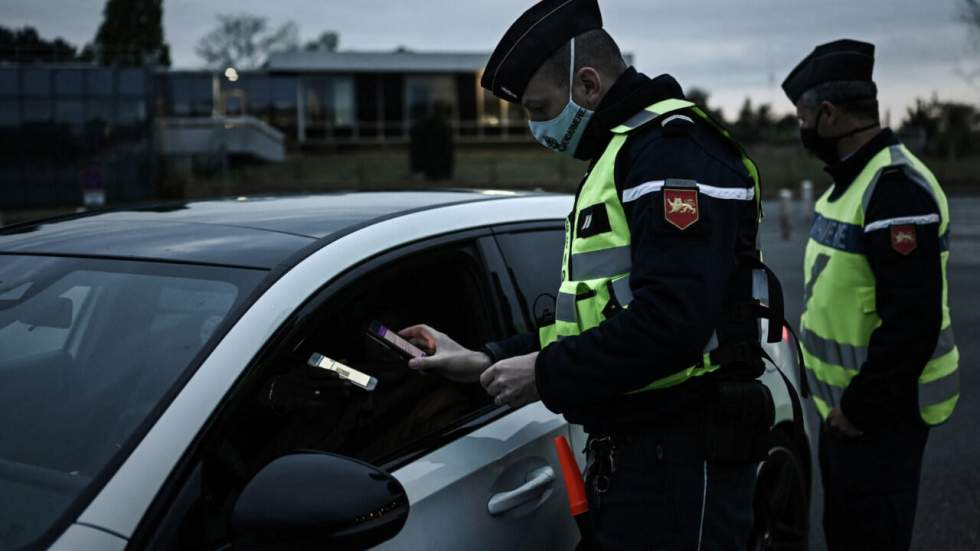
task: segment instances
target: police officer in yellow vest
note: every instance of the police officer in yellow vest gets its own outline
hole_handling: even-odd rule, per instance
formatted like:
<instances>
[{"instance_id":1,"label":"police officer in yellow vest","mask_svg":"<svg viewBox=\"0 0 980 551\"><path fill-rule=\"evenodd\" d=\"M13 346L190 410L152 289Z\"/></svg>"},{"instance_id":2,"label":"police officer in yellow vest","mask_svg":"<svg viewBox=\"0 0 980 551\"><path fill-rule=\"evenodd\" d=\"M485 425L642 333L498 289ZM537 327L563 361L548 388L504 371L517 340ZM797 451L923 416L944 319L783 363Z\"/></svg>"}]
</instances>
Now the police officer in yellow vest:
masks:
<instances>
[{"instance_id":1,"label":"police officer in yellow vest","mask_svg":"<svg viewBox=\"0 0 980 551\"><path fill-rule=\"evenodd\" d=\"M798 111L803 145L825 163L834 183L819 200L805 255L805 302L800 334L814 403L824 423L820 436L820 458L824 492L824 529L830 550L908 549L912 536L922 456L930 428L950 418L958 398L958 359L946 301L949 224L948 202L934 175L889 130L880 128L873 71L874 45L852 40L841 40L819 46L794 69L782 86Z\"/></svg>"},{"instance_id":2,"label":"police officer in yellow vest","mask_svg":"<svg viewBox=\"0 0 980 551\"><path fill-rule=\"evenodd\" d=\"M544 0L531 7L509 28L489 60L480 84L498 97L524 107L533 136L546 148L590 162L567 223L560 289L556 289L555 319L543 322L539 333L488 344L480 351L466 350L443 333L423 325L400 332L434 354L411 362L410 368L440 373L459 381L480 381L497 403L518 407L537 400L589 431L587 486L598 542L604 549L744 550L752 527L753 486L757 462L765 453L773 412L769 391L755 379L763 372L758 326L752 308L753 269L758 269L757 232L760 215L757 169L736 143L701 108L685 100L680 84L667 74L652 79L627 66L615 41L605 32L596 0Z\"/></svg>"}]
</instances>

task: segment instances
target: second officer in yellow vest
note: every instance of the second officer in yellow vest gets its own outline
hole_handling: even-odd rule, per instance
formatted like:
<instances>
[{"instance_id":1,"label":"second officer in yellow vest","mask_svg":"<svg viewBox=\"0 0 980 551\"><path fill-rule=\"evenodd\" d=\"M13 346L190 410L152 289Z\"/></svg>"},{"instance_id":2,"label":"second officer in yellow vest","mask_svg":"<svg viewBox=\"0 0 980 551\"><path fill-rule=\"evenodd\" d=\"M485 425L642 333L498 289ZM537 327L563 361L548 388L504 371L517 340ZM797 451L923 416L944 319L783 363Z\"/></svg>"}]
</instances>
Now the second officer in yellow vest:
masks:
<instances>
[{"instance_id":1,"label":"second officer in yellow vest","mask_svg":"<svg viewBox=\"0 0 980 551\"><path fill-rule=\"evenodd\" d=\"M816 408L825 422L820 435L820 460L824 491L824 529L830 550L905 550L911 544L922 456L930 428L951 416L959 396L958 359L947 303L946 267L949 254L949 213L946 197L934 175L889 131L878 126L877 87L872 80L874 45L852 40L841 40L819 46L791 72L783 86L798 112L804 146L825 162L834 183L819 200L805 255L805 303L800 335Z\"/></svg>"},{"instance_id":2,"label":"second officer in yellow vest","mask_svg":"<svg viewBox=\"0 0 980 551\"><path fill-rule=\"evenodd\" d=\"M605 549L745 549L750 536L755 463L764 455L772 413L771 396L756 379L762 371L757 323L748 307L752 300L752 268L758 264L756 241L760 213L757 169L740 148L702 109L686 100L678 82L667 74L652 79L627 66L614 40L602 29L597 0L545 0L528 9L508 30L490 58L480 83L494 95L525 108L533 136L548 149L591 162L567 221L560 289L555 289L555 319L543 323L539 333L487 345L480 353L463 349L445 335L427 327L412 327L401 332L435 353L411 363L414 368L439 372L458 380L479 380L498 403L517 407L536 400L589 431L587 487L599 544Z\"/></svg>"}]
</instances>

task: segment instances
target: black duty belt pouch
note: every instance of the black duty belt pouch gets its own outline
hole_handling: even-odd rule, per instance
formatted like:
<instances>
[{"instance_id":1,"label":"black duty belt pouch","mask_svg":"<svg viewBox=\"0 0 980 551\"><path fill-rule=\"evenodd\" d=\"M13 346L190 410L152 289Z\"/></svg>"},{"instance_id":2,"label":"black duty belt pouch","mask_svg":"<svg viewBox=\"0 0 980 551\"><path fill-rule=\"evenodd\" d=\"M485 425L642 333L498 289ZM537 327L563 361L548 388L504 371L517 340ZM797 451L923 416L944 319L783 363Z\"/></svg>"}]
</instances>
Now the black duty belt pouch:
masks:
<instances>
[{"instance_id":1,"label":"black duty belt pouch","mask_svg":"<svg viewBox=\"0 0 980 551\"><path fill-rule=\"evenodd\" d=\"M769 389L760 382L751 379L750 381L720 381L716 384L717 398L706 413L704 434L706 458L709 461L732 462L757 462L765 458L769 448L768 436L774 421L774 404Z\"/></svg>"}]
</instances>

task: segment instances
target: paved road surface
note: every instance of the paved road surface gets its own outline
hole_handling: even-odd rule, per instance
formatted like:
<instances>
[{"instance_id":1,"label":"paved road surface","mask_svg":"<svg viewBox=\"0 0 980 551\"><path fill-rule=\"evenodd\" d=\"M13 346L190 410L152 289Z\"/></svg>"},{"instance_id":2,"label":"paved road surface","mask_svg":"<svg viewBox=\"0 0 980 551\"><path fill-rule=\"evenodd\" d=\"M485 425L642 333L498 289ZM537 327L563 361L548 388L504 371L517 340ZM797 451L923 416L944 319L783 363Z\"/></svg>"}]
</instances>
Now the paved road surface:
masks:
<instances>
[{"instance_id":1,"label":"paved road surface","mask_svg":"<svg viewBox=\"0 0 980 551\"><path fill-rule=\"evenodd\" d=\"M954 196L950 200L952 226L951 257L949 267L950 291L949 299L953 326L961 356L961 398L953 418L944 425L932 430L925 455L913 546L915 550L975 551L980 549L980 408L980 373L977 363L980 358L980 197ZM765 206L768 217L763 227L763 243L767 262L780 277L786 297L788 319L795 323L799 320L803 292L802 267L806 228L798 225L791 240L782 242L778 230L778 205L772 203ZM821 527L822 497L819 474L815 472L813 504L811 515L811 550L818 551L826 549Z\"/></svg>"}]
</instances>

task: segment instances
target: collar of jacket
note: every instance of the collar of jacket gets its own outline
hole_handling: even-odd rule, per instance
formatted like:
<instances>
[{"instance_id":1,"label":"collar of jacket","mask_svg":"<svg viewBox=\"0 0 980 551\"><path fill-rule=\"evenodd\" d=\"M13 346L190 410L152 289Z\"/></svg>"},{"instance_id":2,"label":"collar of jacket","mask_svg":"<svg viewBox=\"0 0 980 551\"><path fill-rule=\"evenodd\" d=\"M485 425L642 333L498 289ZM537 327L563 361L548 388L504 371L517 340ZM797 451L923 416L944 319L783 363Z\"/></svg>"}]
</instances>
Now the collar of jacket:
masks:
<instances>
[{"instance_id":1,"label":"collar of jacket","mask_svg":"<svg viewBox=\"0 0 980 551\"><path fill-rule=\"evenodd\" d=\"M615 82L600 103L585 132L574 157L584 160L594 160L603 153L611 138L611 129L615 128L646 107L666 99L684 99L683 89L672 76L665 74L651 79L630 66Z\"/></svg>"},{"instance_id":2,"label":"collar of jacket","mask_svg":"<svg viewBox=\"0 0 980 551\"><path fill-rule=\"evenodd\" d=\"M834 179L834 192L827 198L832 201L840 197L857 177L875 155L883 149L900 143L891 130L887 128L883 129L848 158L832 165L825 167L825 171Z\"/></svg>"}]
</instances>

